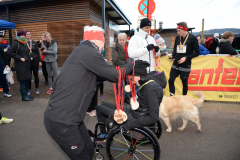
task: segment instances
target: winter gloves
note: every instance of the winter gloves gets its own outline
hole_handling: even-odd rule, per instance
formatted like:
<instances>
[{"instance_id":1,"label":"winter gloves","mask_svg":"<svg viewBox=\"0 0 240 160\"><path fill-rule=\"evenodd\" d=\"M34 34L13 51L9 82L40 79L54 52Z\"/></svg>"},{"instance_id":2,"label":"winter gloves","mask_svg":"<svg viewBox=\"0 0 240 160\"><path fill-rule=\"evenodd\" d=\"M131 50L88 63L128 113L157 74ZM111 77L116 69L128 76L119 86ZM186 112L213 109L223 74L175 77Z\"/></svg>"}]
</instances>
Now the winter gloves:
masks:
<instances>
[{"instance_id":1,"label":"winter gloves","mask_svg":"<svg viewBox=\"0 0 240 160\"><path fill-rule=\"evenodd\" d=\"M156 53L157 52L159 51L159 46L154 46L154 44L150 44L146 47L148 50L149 51L153 50L154 47Z\"/></svg>"},{"instance_id":2,"label":"winter gloves","mask_svg":"<svg viewBox=\"0 0 240 160\"><path fill-rule=\"evenodd\" d=\"M159 46L154 46L155 52L158 52L159 50Z\"/></svg>"},{"instance_id":3,"label":"winter gloves","mask_svg":"<svg viewBox=\"0 0 240 160\"><path fill-rule=\"evenodd\" d=\"M148 46L146 47L148 50L149 51L153 50L154 45L152 44L148 44Z\"/></svg>"}]
</instances>

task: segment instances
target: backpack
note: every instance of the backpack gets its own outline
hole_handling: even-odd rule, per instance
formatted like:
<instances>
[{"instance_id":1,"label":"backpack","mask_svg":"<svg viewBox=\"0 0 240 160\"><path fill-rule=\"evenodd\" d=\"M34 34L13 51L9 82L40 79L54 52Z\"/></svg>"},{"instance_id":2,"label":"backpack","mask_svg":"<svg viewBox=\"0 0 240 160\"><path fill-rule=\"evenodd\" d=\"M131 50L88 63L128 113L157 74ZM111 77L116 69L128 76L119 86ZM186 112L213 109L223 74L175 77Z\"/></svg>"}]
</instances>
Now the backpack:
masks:
<instances>
[{"instance_id":1,"label":"backpack","mask_svg":"<svg viewBox=\"0 0 240 160\"><path fill-rule=\"evenodd\" d=\"M210 37L206 39L205 48L208 49L209 49L211 44L213 44L213 39L214 38Z\"/></svg>"}]
</instances>

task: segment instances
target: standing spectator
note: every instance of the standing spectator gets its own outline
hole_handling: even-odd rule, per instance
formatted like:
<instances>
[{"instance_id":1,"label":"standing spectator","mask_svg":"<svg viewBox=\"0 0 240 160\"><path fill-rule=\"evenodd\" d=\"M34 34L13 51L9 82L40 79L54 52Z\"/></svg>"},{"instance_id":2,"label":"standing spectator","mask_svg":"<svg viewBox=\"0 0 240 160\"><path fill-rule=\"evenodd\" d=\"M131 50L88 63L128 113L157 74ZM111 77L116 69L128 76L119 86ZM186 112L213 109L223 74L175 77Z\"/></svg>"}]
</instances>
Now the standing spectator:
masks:
<instances>
[{"instance_id":1,"label":"standing spectator","mask_svg":"<svg viewBox=\"0 0 240 160\"><path fill-rule=\"evenodd\" d=\"M8 63L10 66L11 58L8 54L8 50L10 49L10 46L6 40L4 40L4 36L2 35L0 35L0 43L3 49L5 54L6 54L7 61L7 65Z\"/></svg>"},{"instance_id":2,"label":"standing spectator","mask_svg":"<svg viewBox=\"0 0 240 160\"><path fill-rule=\"evenodd\" d=\"M165 44L165 40L158 34L156 34L154 38L157 45L159 46L161 55L162 56L168 55L168 53L166 49L167 47Z\"/></svg>"},{"instance_id":3,"label":"standing spectator","mask_svg":"<svg viewBox=\"0 0 240 160\"><path fill-rule=\"evenodd\" d=\"M42 54L42 43L44 43L45 39L45 34L42 34L41 36L41 40L37 42L38 44L39 49L40 47L41 60L42 66L42 70L45 81L43 84L43 86L48 85L48 74L46 68L46 62L44 61L45 55Z\"/></svg>"},{"instance_id":4,"label":"standing spectator","mask_svg":"<svg viewBox=\"0 0 240 160\"><path fill-rule=\"evenodd\" d=\"M141 20L140 27L139 31L135 31L135 32L134 36L130 39L128 49L128 54L130 58L134 58L136 60L140 60L147 61L150 65L147 70L149 71L147 72L154 71L155 63L154 57L155 55L153 52L153 50L157 53L156 56L159 56L160 54L159 47L157 46L153 37L149 35L149 32L151 28L151 21L147 18L145 18Z\"/></svg>"},{"instance_id":5,"label":"standing spectator","mask_svg":"<svg viewBox=\"0 0 240 160\"><path fill-rule=\"evenodd\" d=\"M56 80L58 76L58 75L57 56L57 44L56 40L53 40L51 34L48 32L45 33L46 42L45 40L42 44L43 51L42 54L45 55L44 61L46 62L46 67L48 74L48 81L49 89L46 94L51 94L53 90L52 85L53 85L52 76L52 71L53 73L53 77L54 75Z\"/></svg>"},{"instance_id":6,"label":"standing spectator","mask_svg":"<svg viewBox=\"0 0 240 160\"><path fill-rule=\"evenodd\" d=\"M104 35L104 31L102 28L95 26L84 26L84 41L79 47L78 45L69 56L63 65L59 76L56 82L53 93L49 101L49 104L44 114L44 124L48 133L53 139L69 157L69 158L79 160L91 160L94 154L94 145L90 137L87 129L83 120L92 98L96 90L96 78L99 76L112 82L117 82L119 75L116 69L111 65L104 61L100 53L104 46L105 40ZM126 75L132 72L133 66L131 62L127 62L124 66L126 73ZM129 61L133 61L131 58Z\"/></svg>"},{"instance_id":7,"label":"standing spectator","mask_svg":"<svg viewBox=\"0 0 240 160\"><path fill-rule=\"evenodd\" d=\"M128 53L128 48L127 35L124 33L120 33L117 39L114 40L116 41L112 43L112 59L113 65L114 67L122 65L126 63L127 63ZM124 97L124 103L126 103L130 104L129 96L129 92L125 92ZM118 83L116 83L116 88L118 88ZM125 83L126 85L126 80ZM121 88L123 87L122 85Z\"/></svg>"},{"instance_id":8,"label":"standing spectator","mask_svg":"<svg viewBox=\"0 0 240 160\"><path fill-rule=\"evenodd\" d=\"M219 44L219 40L218 39L219 35L220 34L216 33L215 32L214 37L210 37L206 39L205 48L207 48L209 50L210 54L216 54L216 50Z\"/></svg>"},{"instance_id":9,"label":"standing spectator","mask_svg":"<svg viewBox=\"0 0 240 160\"><path fill-rule=\"evenodd\" d=\"M7 117L2 117L1 112L0 113L0 124L4 124L5 122L5 124L13 122L13 119L5 118Z\"/></svg>"},{"instance_id":10,"label":"standing spectator","mask_svg":"<svg viewBox=\"0 0 240 160\"><path fill-rule=\"evenodd\" d=\"M235 55L239 53L236 51L235 50L232 46L232 41L233 43L234 36L233 32L225 32L222 37L220 41L220 43L219 48L220 46L220 52L218 53L222 54L226 54Z\"/></svg>"},{"instance_id":11,"label":"standing spectator","mask_svg":"<svg viewBox=\"0 0 240 160\"><path fill-rule=\"evenodd\" d=\"M26 35L28 51L30 55L31 59L32 58L30 70L32 75L32 73L33 73L35 80L35 94L38 95L39 93L39 88L38 90L39 84L39 75L38 77L39 66L43 65L42 64L41 61L40 54L37 42L36 42L32 40L31 39L31 33L30 31L26 31ZM31 80L29 80L28 87L28 95L31 95L32 91L31 93Z\"/></svg>"},{"instance_id":12,"label":"standing spectator","mask_svg":"<svg viewBox=\"0 0 240 160\"><path fill-rule=\"evenodd\" d=\"M135 29L132 29L129 34L129 38L128 36L127 40L130 40L133 35L134 35L135 31Z\"/></svg>"},{"instance_id":13,"label":"standing spectator","mask_svg":"<svg viewBox=\"0 0 240 160\"><path fill-rule=\"evenodd\" d=\"M201 40L199 35L196 35L196 36L198 40L199 47L200 55L206 55L211 53L205 48L205 47L201 45Z\"/></svg>"},{"instance_id":14,"label":"standing spectator","mask_svg":"<svg viewBox=\"0 0 240 160\"><path fill-rule=\"evenodd\" d=\"M4 97L10 98L13 95L9 94L9 89L6 79L6 74L3 74L4 69L9 67L6 56L3 49L1 45L0 46L0 79L1 85L3 89L4 95Z\"/></svg>"},{"instance_id":15,"label":"standing spectator","mask_svg":"<svg viewBox=\"0 0 240 160\"><path fill-rule=\"evenodd\" d=\"M9 53L10 56L15 59L15 68L17 76L17 80L20 81L20 92L22 96L22 101L29 101L33 100L34 97L30 96L29 97L27 93L28 91L28 84L30 79L32 78L30 69L31 61L32 58L30 57L26 44L26 32L22 30L21 30L17 32L17 36L14 42L10 48Z\"/></svg>"},{"instance_id":16,"label":"standing spectator","mask_svg":"<svg viewBox=\"0 0 240 160\"><path fill-rule=\"evenodd\" d=\"M199 56L199 47L197 38L193 35L187 32L188 31L188 27L186 22L179 22L181 23L177 23L177 33L178 35L175 40L174 49L172 53L172 59L170 60L174 61L170 72L169 85L170 95L175 94L175 88L174 84L176 77L180 76L181 81L182 79L183 89L183 95L187 95L188 89L188 79L191 69L191 62L192 58Z\"/></svg>"}]
</instances>

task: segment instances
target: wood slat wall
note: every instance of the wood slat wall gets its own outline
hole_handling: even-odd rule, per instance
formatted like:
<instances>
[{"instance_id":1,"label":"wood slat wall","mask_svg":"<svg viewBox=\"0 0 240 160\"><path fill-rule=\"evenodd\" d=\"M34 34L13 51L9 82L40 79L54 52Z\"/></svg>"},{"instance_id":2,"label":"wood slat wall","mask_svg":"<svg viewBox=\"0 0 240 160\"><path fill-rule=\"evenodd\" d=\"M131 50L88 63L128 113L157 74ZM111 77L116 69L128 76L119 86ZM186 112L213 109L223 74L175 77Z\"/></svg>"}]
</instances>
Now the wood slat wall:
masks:
<instances>
[{"instance_id":1,"label":"wood slat wall","mask_svg":"<svg viewBox=\"0 0 240 160\"><path fill-rule=\"evenodd\" d=\"M75 20L60 22L53 22L47 23L47 31L51 33L53 39L57 40L58 48L58 61L59 59L58 65L61 67L67 58L75 48L79 45L80 41L83 37L83 30L84 26L89 25L90 25L90 19L85 19L83 20Z\"/></svg>"},{"instance_id":2,"label":"wood slat wall","mask_svg":"<svg viewBox=\"0 0 240 160\"><path fill-rule=\"evenodd\" d=\"M89 1L90 13L90 19L95 21L101 24L102 24L102 9L95 1L91 0ZM106 14L105 20L106 22L105 21L106 25L105 23L106 26L110 25L108 23L108 14Z\"/></svg>"},{"instance_id":3,"label":"wood slat wall","mask_svg":"<svg viewBox=\"0 0 240 160\"><path fill-rule=\"evenodd\" d=\"M54 1L46 2L40 1L28 2L30 3L24 5L11 7L12 12L10 13L11 15L11 21L17 24L23 24L34 23L43 22L62 21L66 20L83 19L88 19L90 18L89 9L89 1L87 0L70 0L64 1L66 0L61 0L59 1Z\"/></svg>"}]
</instances>

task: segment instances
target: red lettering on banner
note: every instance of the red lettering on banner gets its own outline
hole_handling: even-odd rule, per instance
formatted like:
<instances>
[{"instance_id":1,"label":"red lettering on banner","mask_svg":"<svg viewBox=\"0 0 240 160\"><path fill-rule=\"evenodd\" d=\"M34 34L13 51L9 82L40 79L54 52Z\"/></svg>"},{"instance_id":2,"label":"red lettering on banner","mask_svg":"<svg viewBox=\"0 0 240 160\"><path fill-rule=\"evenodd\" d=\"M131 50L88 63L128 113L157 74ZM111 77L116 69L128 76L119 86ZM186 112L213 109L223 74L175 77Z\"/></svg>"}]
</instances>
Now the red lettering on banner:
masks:
<instances>
[{"instance_id":1,"label":"red lettering on banner","mask_svg":"<svg viewBox=\"0 0 240 160\"><path fill-rule=\"evenodd\" d=\"M235 68L225 68L223 74L221 82L221 84L234 84L237 73L237 70L239 69ZM229 78L235 78L231 80L226 80ZM228 73L232 73L232 75L228 75Z\"/></svg>"},{"instance_id":2,"label":"red lettering on banner","mask_svg":"<svg viewBox=\"0 0 240 160\"><path fill-rule=\"evenodd\" d=\"M220 72L221 74L223 69L222 68L223 63L223 59L219 59L219 62L218 67L219 68L215 69L216 76L215 77L214 84L218 84L219 78L220 76Z\"/></svg>"},{"instance_id":3,"label":"red lettering on banner","mask_svg":"<svg viewBox=\"0 0 240 160\"><path fill-rule=\"evenodd\" d=\"M188 84L198 84L199 79L201 70L192 70L190 73L188 80ZM193 79L195 80L192 80Z\"/></svg>"},{"instance_id":4,"label":"red lettering on banner","mask_svg":"<svg viewBox=\"0 0 240 160\"><path fill-rule=\"evenodd\" d=\"M208 83L206 84L211 84L214 71L214 69L203 69L201 74L201 78L199 84L203 84L204 79L205 75L205 74L209 74Z\"/></svg>"},{"instance_id":5,"label":"red lettering on banner","mask_svg":"<svg viewBox=\"0 0 240 160\"><path fill-rule=\"evenodd\" d=\"M188 84L198 85L196 84L202 85L206 74L209 74L209 76L207 84L210 85L212 84L213 74L215 73L215 77L214 80L213 84L219 84L220 75L222 74L221 83L221 84L228 85L236 85L240 85L240 68L238 71L238 68L222 68L224 60L223 59L219 59L218 67L215 70L215 72L213 68L208 69L196 70L191 70L188 80ZM240 87L232 86L234 87L218 86L189 86L188 90L193 90L212 91L222 91L227 92L225 91L234 92L240 92ZM199 79L200 76L200 81Z\"/></svg>"},{"instance_id":6,"label":"red lettering on banner","mask_svg":"<svg viewBox=\"0 0 240 160\"><path fill-rule=\"evenodd\" d=\"M239 68L238 77L238 78L236 82L236 85L239 85L240 83L240 70Z\"/></svg>"}]
</instances>

